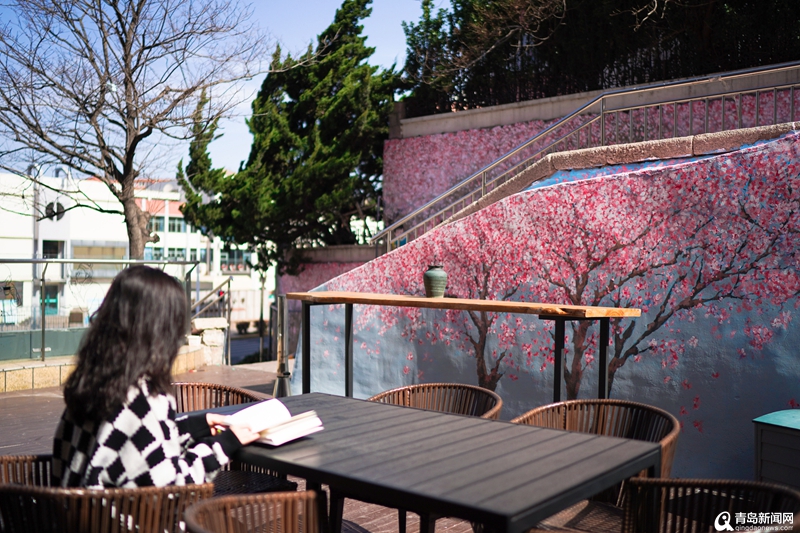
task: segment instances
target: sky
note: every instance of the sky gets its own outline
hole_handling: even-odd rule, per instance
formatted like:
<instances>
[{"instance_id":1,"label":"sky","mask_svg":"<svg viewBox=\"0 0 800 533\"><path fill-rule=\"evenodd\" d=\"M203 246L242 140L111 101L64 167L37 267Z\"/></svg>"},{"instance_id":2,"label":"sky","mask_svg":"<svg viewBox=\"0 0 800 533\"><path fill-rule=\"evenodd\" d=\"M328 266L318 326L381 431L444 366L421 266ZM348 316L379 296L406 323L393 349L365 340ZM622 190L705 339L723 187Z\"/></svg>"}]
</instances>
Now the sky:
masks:
<instances>
[{"instance_id":1,"label":"sky","mask_svg":"<svg viewBox=\"0 0 800 533\"><path fill-rule=\"evenodd\" d=\"M259 26L270 33L281 45L282 50L292 52L304 51L310 42L316 43L316 38L333 20L336 10L343 0L255 0L252 7ZM405 57L405 36L400 23L404 21L417 23L421 15L421 0L372 0L372 13L363 23L368 46L375 47L375 52L368 63L388 68L395 62L398 70L402 67ZM233 118L220 123L219 133L223 136L210 144L209 150L214 168L222 167L234 171L238 169L240 162L247 159L252 141L252 137L244 121L251 115L251 101L263 80L263 76L248 84L247 89L253 96L238 107ZM434 4L445 6L445 0L439 0ZM186 151L184 158L188 157L188 145Z\"/></svg>"}]
</instances>

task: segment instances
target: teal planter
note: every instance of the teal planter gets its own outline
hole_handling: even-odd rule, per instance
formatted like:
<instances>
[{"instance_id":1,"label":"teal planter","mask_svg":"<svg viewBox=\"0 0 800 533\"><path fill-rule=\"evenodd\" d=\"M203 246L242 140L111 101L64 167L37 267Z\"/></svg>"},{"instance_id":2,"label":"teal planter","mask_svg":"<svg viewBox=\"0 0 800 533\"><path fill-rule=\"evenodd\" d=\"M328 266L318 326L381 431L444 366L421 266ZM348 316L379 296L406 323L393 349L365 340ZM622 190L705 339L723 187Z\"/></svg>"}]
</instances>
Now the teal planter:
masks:
<instances>
[{"instance_id":1,"label":"teal planter","mask_svg":"<svg viewBox=\"0 0 800 533\"><path fill-rule=\"evenodd\" d=\"M447 274L443 269L441 265L430 265L423 276L426 295L428 297L440 298L444 296L446 285L447 287Z\"/></svg>"}]
</instances>

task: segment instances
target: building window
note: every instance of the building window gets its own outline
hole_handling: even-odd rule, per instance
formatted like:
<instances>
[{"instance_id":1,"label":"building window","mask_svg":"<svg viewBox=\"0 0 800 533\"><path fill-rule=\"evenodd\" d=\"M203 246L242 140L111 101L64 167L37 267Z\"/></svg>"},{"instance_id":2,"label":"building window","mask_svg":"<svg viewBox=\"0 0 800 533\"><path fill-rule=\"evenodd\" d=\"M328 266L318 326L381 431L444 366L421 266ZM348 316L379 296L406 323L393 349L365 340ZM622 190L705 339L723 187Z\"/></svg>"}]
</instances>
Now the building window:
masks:
<instances>
[{"instance_id":1,"label":"building window","mask_svg":"<svg viewBox=\"0 0 800 533\"><path fill-rule=\"evenodd\" d=\"M148 229L151 233L154 232L163 232L165 223L164 217L152 216L148 223Z\"/></svg>"},{"instance_id":2,"label":"building window","mask_svg":"<svg viewBox=\"0 0 800 533\"><path fill-rule=\"evenodd\" d=\"M168 248L168 261L185 261L185 249L181 248Z\"/></svg>"},{"instance_id":3,"label":"building window","mask_svg":"<svg viewBox=\"0 0 800 533\"><path fill-rule=\"evenodd\" d=\"M52 241L44 240L42 243L42 248L43 258L48 259L55 259L62 258L63 249L64 241Z\"/></svg>"},{"instance_id":4,"label":"building window","mask_svg":"<svg viewBox=\"0 0 800 533\"><path fill-rule=\"evenodd\" d=\"M18 306L22 306L23 302L23 295L22 291L24 286L23 282L7 281L0 282L0 301L13 301Z\"/></svg>"},{"instance_id":5,"label":"building window","mask_svg":"<svg viewBox=\"0 0 800 533\"><path fill-rule=\"evenodd\" d=\"M46 316L53 316L58 315L59 285L45 285L44 290L44 311Z\"/></svg>"},{"instance_id":6,"label":"building window","mask_svg":"<svg viewBox=\"0 0 800 533\"><path fill-rule=\"evenodd\" d=\"M207 249L200 249L200 261L202 262L206 262L207 260ZM213 250L210 250L210 254L209 256L211 261L213 262Z\"/></svg>"},{"instance_id":7,"label":"building window","mask_svg":"<svg viewBox=\"0 0 800 533\"><path fill-rule=\"evenodd\" d=\"M72 252L73 258L78 259L124 259L127 251L127 248L116 246L72 246Z\"/></svg>"},{"instance_id":8,"label":"building window","mask_svg":"<svg viewBox=\"0 0 800 533\"><path fill-rule=\"evenodd\" d=\"M251 258L251 253L246 251L233 249L231 250L221 251L220 256L220 266L221 270L230 271L242 271L249 270L249 262Z\"/></svg>"},{"instance_id":9,"label":"building window","mask_svg":"<svg viewBox=\"0 0 800 533\"><path fill-rule=\"evenodd\" d=\"M184 233L186 230L186 226L185 222L183 218L175 217L170 217L168 223L168 231L174 233Z\"/></svg>"},{"instance_id":10,"label":"building window","mask_svg":"<svg viewBox=\"0 0 800 533\"><path fill-rule=\"evenodd\" d=\"M21 313L18 312L18 307L22 306L23 300L22 289L24 285L23 282L3 281L0 284L0 325L16 325L21 318Z\"/></svg>"},{"instance_id":11,"label":"building window","mask_svg":"<svg viewBox=\"0 0 800 533\"><path fill-rule=\"evenodd\" d=\"M197 261L197 249L190 249L190 261Z\"/></svg>"},{"instance_id":12,"label":"building window","mask_svg":"<svg viewBox=\"0 0 800 533\"><path fill-rule=\"evenodd\" d=\"M157 260L155 261L163 260L164 258L164 252L163 248L152 248L152 256L151 260Z\"/></svg>"},{"instance_id":13,"label":"building window","mask_svg":"<svg viewBox=\"0 0 800 533\"><path fill-rule=\"evenodd\" d=\"M87 259L86 263L78 264L73 266L72 276L80 276L87 279L92 278L113 278L120 271L124 268L124 264L112 264L94 263L90 260L121 260L125 258L127 253L127 248L122 246L80 245L72 245L72 255L74 259Z\"/></svg>"}]
</instances>

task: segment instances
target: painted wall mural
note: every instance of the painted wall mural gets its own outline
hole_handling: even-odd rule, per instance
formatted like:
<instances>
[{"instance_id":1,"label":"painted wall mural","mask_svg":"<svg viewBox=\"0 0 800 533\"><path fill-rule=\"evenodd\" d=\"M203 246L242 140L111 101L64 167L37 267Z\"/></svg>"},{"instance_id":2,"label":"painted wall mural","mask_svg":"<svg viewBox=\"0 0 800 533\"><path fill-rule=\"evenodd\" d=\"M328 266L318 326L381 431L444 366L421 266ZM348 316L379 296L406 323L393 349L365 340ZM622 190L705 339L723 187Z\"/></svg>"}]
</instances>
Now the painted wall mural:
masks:
<instances>
[{"instance_id":1,"label":"painted wall mural","mask_svg":"<svg viewBox=\"0 0 800 533\"><path fill-rule=\"evenodd\" d=\"M682 425L674 476L753 478L753 418L776 410L800 407L800 336L793 322L800 300L800 134L794 133L728 154L578 174L513 195L473 215L439 229L328 282L319 289L423 295L422 274L429 263L443 264L449 275L447 294L456 297L550 302L642 308L642 318L613 321L609 361L610 396L654 404L676 414ZM452 381L477 384L497 391L504 398L503 420L552 401L553 324L529 316L368 306L355 306L355 393L362 398L395 386L420 382ZM343 394L344 313L340 306L312 307L312 390ZM597 383L596 356L599 331L588 322L574 322L567 326L564 382L568 397L593 397ZM299 390L303 369L296 366L292 386Z\"/></svg>"},{"instance_id":2,"label":"painted wall mural","mask_svg":"<svg viewBox=\"0 0 800 533\"><path fill-rule=\"evenodd\" d=\"M329 262L327 263L310 263L303 265L303 269L297 276L283 275L278 277L276 292L278 294L285 294L291 292L307 292L340 275L361 266L364 262Z\"/></svg>"},{"instance_id":3,"label":"painted wall mural","mask_svg":"<svg viewBox=\"0 0 800 533\"><path fill-rule=\"evenodd\" d=\"M458 132L389 140L384 147L384 200L386 220L393 221L421 206L536 135L557 121L542 121L538 120L491 128L467 130ZM647 139L679 137L703 133L789 122L800 119L800 92L794 92L794 106L790 90L779 90L773 98L772 92L762 93L757 100L753 93L741 97L741 114L736 99L727 98L723 107L721 99L705 100L660 108L648 108L646 115L642 110L614 114L606 117L606 136L608 145L641 141ZM533 146L532 150L542 148L594 115L575 119L553 135ZM591 127L592 146L598 145L600 137L599 122ZM578 147L576 139L571 140L571 148L588 146L588 140L583 133Z\"/></svg>"},{"instance_id":4,"label":"painted wall mural","mask_svg":"<svg viewBox=\"0 0 800 533\"><path fill-rule=\"evenodd\" d=\"M384 145L384 169L383 192L385 215L388 220L395 220L422 205L542 131L555 121L546 122L537 120L505 126L401 139L390 139Z\"/></svg>"}]
</instances>

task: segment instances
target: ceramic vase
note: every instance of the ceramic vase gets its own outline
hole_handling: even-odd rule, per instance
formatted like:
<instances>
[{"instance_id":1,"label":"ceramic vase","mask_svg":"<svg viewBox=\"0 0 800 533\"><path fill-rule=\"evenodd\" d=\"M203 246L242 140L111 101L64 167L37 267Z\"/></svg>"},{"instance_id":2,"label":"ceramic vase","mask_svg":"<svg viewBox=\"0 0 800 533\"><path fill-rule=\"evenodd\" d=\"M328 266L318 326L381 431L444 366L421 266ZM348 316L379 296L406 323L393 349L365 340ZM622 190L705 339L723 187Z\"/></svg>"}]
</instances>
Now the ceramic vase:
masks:
<instances>
[{"instance_id":1,"label":"ceramic vase","mask_svg":"<svg viewBox=\"0 0 800 533\"><path fill-rule=\"evenodd\" d=\"M430 265L423 275L426 295L428 297L440 298L444 296L445 290L447 283L447 274L443 269L441 265Z\"/></svg>"}]
</instances>

